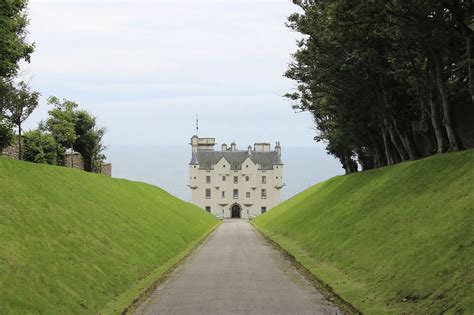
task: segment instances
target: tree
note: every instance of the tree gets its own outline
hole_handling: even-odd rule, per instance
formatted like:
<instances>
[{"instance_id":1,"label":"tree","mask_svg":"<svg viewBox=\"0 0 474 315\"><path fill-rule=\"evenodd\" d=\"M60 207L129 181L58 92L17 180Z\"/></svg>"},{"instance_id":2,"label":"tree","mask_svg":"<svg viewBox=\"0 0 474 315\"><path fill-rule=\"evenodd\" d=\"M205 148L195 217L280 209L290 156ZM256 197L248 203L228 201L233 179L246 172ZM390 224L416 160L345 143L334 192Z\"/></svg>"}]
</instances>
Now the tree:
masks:
<instances>
[{"instance_id":1,"label":"tree","mask_svg":"<svg viewBox=\"0 0 474 315\"><path fill-rule=\"evenodd\" d=\"M12 142L14 138L13 126L6 116L6 105L7 103L6 98L9 91L8 83L7 85L3 80L0 80L0 154L4 148L9 146Z\"/></svg>"},{"instance_id":2,"label":"tree","mask_svg":"<svg viewBox=\"0 0 474 315\"><path fill-rule=\"evenodd\" d=\"M0 78L10 78L16 75L18 68L18 62L22 60L29 62L31 53L34 51L34 44L28 43L27 38L28 33L26 28L29 22L25 12L28 2L27 0L0 0Z\"/></svg>"},{"instance_id":3,"label":"tree","mask_svg":"<svg viewBox=\"0 0 474 315\"><path fill-rule=\"evenodd\" d=\"M96 128L96 118L88 113L87 111L81 110L74 111L74 118L75 130L77 137L73 146L74 150L80 153L84 162L84 170L90 172L98 172L100 166L98 162L102 161L106 157L101 153L105 148L102 143L102 139L105 133L105 128Z\"/></svg>"},{"instance_id":4,"label":"tree","mask_svg":"<svg viewBox=\"0 0 474 315\"><path fill-rule=\"evenodd\" d=\"M12 91L7 96L7 111L9 120L18 127L18 140L19 154L18 158L22 160L22 130L21 126L23 122L27 119L38 105L40 93L31 90L25 82L20 82L17 87L13 87Z\"/></svg>"},{"instance_id":5,"label":"tree","mask_svg":"<svg viewBox=\"0 0 474 315\"><path fill-rule=\"evenodd\" d=\"M301 40L285 75L297 82L296 90L285 95L295 102L294 108L313 113L317 132L315 139L327 143L326 151L339 159L347 173L357 171L355 160L364 170L414 159L436 153L460 150L464 148L454 112L466 104L472 103L472 58L470 42L472 35L472 6L469 1L437 0L394 1L370 0L357 1L343 0L316 1L312 0L293 0L303 10L288 17L288 27L304 35Z\"/></svg>"},{"instance_id":6,"label":"tree","mask_svg":"<svg viewBox=\"0 0 474 315\"><path fill-rule=\"evenodd\" d=\"M55 96L48 97L48 104L55 107L48 112L49 116L46 121L41 124L40 129L49 131L55 140L56 146L57 161L60 165L63 163L64 155L67 149L72 148L74 143L77 138L75 129L74 112L78 105L74 102L64 99L61 101Z\"/></svg>"},{"instance_id":7,"label":"tree","mask_svg":"<svg viewBox=\"0 0 474 315\"><path fill-rule=\"evenodd\" d=\"M44 132L38 129L38 130L29 131L24 134L24 149L23 160L38 163L50 164L52 165L56 164L56 143L52 135Z\"/></svg>"},{"instance_id":8,"label":"tree","mask_svg":"<svg viewBox=\"0 0 474 315\"><path fill-rule=\"evenodd\" d=\"M84 110L78 110L78 104L74 102L64 99L61 102L57 97L51 96L48 100L49 104L55 107L49 111L49 117L43 125L41 129L46 130L51 133L57 145L57 159L58 163L62 163L64 159L64 155L67 149L71 148L80 153L84 162L84 170L91 172L99 172L100 162L106 157L101 153L105 148L102 143L102 139L105 133L105 129L96 127L96 118Z\"/></svg>"}]
</instances>

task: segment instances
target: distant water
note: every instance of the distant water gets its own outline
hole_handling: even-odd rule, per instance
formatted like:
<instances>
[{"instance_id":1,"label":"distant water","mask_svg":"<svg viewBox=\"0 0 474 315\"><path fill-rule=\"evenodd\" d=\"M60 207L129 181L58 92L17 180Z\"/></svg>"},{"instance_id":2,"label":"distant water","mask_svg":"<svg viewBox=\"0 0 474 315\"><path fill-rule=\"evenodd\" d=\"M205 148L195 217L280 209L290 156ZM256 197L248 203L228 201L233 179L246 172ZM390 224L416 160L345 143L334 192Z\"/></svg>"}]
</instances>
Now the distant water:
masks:
<instances>
[{"instance_id":1,"label":"distant water","mask_svg":"<svg viewBox=\"0 0 474 315\"><path fill-rule=\"evenodd\" d=\"M113 164L113 177L145 182L157 186L182 199L190 201L191 195L188 185L188 165L191 155L191 148L187 146L180 147L154 146L109 146L106 151L107 160ZM343 174L343 170L338 162L333 158L325 153L324 149L317 147L283 147L282 158L284 164L284 181L286 185L282 192L282 200L288 199L312 185L337 175Z\"/></svg>"}]
</instances>

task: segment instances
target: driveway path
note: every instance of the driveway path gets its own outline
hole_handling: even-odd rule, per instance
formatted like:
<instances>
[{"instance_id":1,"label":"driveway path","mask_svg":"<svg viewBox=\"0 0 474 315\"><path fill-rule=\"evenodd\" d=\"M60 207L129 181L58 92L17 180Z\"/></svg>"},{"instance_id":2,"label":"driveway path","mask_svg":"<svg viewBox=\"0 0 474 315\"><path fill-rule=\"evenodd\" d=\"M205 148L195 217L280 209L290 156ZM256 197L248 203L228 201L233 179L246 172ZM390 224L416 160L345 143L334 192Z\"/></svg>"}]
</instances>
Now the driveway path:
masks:
<instances>
[{"instance_id":1,"label":"driveway path","mask_svg":"<svg viewBox=\"0 0 474 315\"><path fill-rule=\"evenodd\" d=\"M192 254L151 296L146 302L137 309L136 314L341 314L337 307L325 300L322 296L281 253L274 249L248 222L239 220L230 220L224 222L205 243Z\"/></svg>"}]
</instances>

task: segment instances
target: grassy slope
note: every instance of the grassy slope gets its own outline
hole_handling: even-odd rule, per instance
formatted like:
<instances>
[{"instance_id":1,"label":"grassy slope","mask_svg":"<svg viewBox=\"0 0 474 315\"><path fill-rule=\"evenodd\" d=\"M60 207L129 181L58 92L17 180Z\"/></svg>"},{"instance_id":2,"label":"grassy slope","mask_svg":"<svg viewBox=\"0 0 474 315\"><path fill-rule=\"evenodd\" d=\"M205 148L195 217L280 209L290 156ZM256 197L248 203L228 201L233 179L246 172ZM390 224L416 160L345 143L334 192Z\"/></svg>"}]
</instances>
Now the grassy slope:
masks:
<instances>
[{"instance_id":1,"label":"grassy slope","mask_svg":"<svg viewBox=\"0 0 474 315\"><path fill-rule=\"evenodd\" d=\"M328 284L343 298L367 314L398 313L415 313L432 314L444 312L474 314L474 302L474 150L447 154L347 176L336 177L312 187L256 219L254 224L293 255L315 275ZM416 302L401 302L406 296L416 296Z\"/></svg>"},{"instance_id":2,"label":"grassy slope","mask_svg":"<svg viewBox=\"0 0 474 315\"><path fill-rule=\"evenodd\" d=\"M108 304L109 311L124 305L145 286L161 274L187 250L217 224L216 219L191 204L184 202L153 186L64 168L33 164L0 158L0 314L61 314L84 313L95 314L103 311Z\"/></svg>"}]
</instances>

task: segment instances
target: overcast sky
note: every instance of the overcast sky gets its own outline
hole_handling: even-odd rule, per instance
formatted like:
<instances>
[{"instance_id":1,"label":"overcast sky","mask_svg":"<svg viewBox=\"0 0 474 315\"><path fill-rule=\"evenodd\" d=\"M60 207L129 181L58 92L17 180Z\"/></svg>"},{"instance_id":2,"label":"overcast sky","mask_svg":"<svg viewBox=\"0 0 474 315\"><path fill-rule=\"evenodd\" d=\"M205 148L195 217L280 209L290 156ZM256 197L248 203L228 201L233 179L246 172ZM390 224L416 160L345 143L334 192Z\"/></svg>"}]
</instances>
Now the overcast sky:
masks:
<instances>
[{"instance_id":1,"label":"overcast sky","mask_svg":"<svg viewBox=\"0 0 474 315\"><path fill-rule=\"evenodd\" d=\"M45 99L51 95L72 100L98 117L99 124L107 127L106 145L186 145L195 131L195 116L199 114L200 128L199 135L215 137L219 143L235 140L241 148L256 141L281 141L283 146L314 146L311 115L307 113L294 113L290 102L281 96L294 87L294 83L282 76L296 47L295 41L299 36L285 27L286 17L297 9L290 0L268 1L102 1L60 1L30 0L29 8L30 26L30 39L37 44L31 63L23 67L22 75L30 80L32 87L42 93L42 105L25 124L27 128L34 128L40 119L44 118L48 109Z\"/></svg>"}]
</instances>

